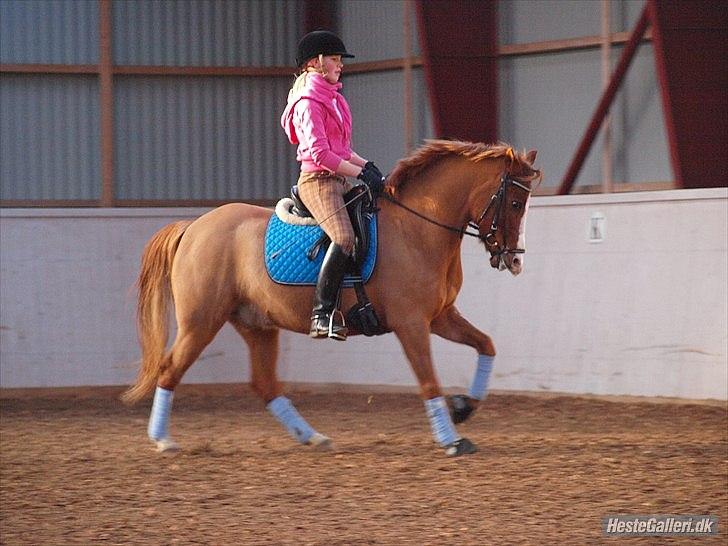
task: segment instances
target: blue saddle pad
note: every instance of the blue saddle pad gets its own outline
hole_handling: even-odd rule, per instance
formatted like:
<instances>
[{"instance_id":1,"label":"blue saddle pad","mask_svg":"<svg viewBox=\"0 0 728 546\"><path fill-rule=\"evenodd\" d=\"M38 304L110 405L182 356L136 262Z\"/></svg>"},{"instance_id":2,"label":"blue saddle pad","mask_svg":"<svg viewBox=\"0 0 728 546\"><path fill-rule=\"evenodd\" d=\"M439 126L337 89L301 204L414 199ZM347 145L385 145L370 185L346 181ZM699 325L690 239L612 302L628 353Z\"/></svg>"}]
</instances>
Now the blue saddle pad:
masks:
<instances>
[{"instance_id":1,"label":"blue saddle pad","mask_svg":"<svg viewBox=\"0 0 728 546\"><path fill-rule=\"evenodd\" d=\"M314 260L309 260L307 253L323 234L323 230L317 226L304 226L288 224L280 220L274 212L269 222L265 238L265 263L267 271L272 280L279 284L294 285L316 285L318 275L325 253L325 248L320 249ZM376 216L369 214L370 245L362 268L361 277L346 276L343 282L344 287L351 287L355 281L360 280L365 283L369 280L375 267L377 248L377 227Z\"/></svg>"}]
</instances>

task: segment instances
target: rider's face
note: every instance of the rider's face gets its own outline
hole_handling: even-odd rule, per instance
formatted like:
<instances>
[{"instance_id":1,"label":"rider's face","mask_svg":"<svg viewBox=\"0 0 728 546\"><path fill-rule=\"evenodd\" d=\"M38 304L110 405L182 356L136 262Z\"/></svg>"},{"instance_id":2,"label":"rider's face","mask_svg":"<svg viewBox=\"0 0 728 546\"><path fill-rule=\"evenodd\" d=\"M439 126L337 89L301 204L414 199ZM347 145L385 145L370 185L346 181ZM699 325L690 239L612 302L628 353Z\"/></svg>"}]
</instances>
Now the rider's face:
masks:
<instances>
[{"instance_id":1,"label":"rider's face","mask_svg":"<svg viewBox=\"0 0 728 546\"><path fill-rule=\"evenodd\" d=\"M340 78L343 67L342 57L339 55L334 55L330 56L323 56L323 61L322 66L324 77L328 82L334 84L338 82Z\"/></svg>"}]
</instances>

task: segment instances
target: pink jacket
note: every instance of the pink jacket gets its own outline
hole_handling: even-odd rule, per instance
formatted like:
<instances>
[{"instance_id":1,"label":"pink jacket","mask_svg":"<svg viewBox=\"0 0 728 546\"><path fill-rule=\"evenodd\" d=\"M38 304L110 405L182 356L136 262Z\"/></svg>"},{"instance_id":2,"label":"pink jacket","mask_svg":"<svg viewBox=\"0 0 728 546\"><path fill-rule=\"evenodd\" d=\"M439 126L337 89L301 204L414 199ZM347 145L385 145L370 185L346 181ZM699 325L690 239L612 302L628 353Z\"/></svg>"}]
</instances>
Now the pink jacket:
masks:
<instances>
[{"instance_id":1,"label":"pink jacket","mask_svg":"<svg viewBox=\"0 0 728 546\"><path fill-rule=\"evenodd\" d=\"M305 90L295 95L289 95L287 104L281 118L281 124L291 143L298 145L297 160L301 162L301 172L329 171L335 172L341 161L350 159L352 153L351 146L352 121L350 109L344 97L338 91L342 88L342 83L330 84L319 73L312 73L307 77Z\"/></svg>"}]
</instances>

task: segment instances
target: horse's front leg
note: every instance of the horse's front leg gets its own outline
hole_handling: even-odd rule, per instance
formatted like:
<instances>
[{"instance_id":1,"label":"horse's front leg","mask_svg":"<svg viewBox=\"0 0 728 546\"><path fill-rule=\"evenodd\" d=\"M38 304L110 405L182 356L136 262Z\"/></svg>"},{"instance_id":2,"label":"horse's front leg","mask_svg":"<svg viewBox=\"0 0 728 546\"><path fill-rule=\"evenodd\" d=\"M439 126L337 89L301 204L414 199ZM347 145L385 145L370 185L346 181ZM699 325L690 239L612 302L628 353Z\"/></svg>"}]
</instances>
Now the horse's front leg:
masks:
<instances>
[{"instance_id":1,"label":"horse's front leg","mask_svg":"<svg viewBox=\"0 0 728 546\"><path fill-rule=\"evenodd\" d=\"M452 416L455 423L460 423L468 419L486 396L494 358L496 353L494 345L490 337L479 330L466 320L454 305L446 308L435 319L430 326L432 332L446 339L473 347L478 353L476 372L468 395L458 395L450 397Z\"/></svg>"},{"instance_id":2,"label":"horse's front leg","mask_svg":"<svg viewBox=\"0 0 728 546\"><path fill-rule=\"evenodd\" d=\"M476 447L468 439L460 437L455 428L434 370L431 354L430 343L430 333L426 323L415 323L411 322L395 330L418 381L435 441L444 448L447 456L457 456L476 452Z\"/></svg>"}]
</instances>

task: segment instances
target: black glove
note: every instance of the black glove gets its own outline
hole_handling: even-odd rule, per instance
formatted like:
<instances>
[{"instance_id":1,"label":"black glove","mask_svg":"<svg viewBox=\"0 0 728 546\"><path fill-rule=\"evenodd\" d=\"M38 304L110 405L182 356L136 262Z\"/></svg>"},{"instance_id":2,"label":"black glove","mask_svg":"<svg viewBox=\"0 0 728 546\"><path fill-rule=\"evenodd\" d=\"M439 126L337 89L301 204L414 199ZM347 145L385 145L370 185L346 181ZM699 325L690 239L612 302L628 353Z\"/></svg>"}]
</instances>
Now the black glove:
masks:
<instances>
[{"instance_id":1,"label":"black glove","mask_svg":"<svg viewBox=\"0 0 728 546\"><path fill-rule=\"evenodd\" d=\"M375 174L382 178L385 178L383 174L380 170L373 162L369 161L365 164L365 167L369 166L370 169L374 171Z\"/></svg>"},{"instance_id":2,"label":"black glove","mask_svg":"<svg viewBox=\"0 0 728 546\"><path fill-rule=\"evenodd\" d=\"M381 193L384 187L384 177L380 171L373 162L367 162L364 166L361 172L357 177L357 179L362 180L369 188L374 195L377 196Z\"/></svg>"}]
</instances>

